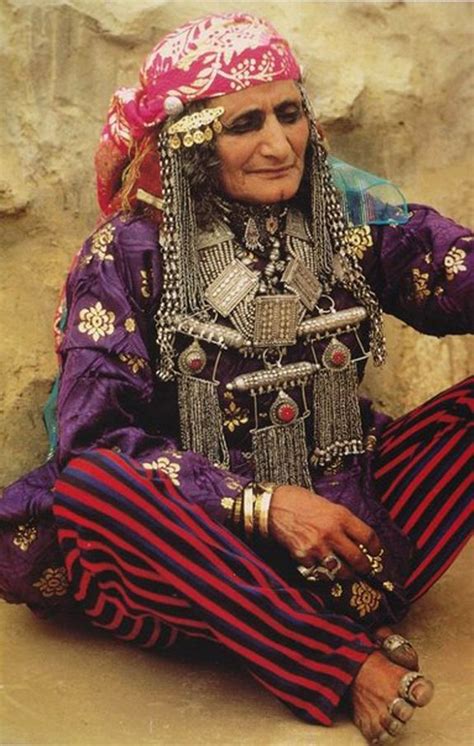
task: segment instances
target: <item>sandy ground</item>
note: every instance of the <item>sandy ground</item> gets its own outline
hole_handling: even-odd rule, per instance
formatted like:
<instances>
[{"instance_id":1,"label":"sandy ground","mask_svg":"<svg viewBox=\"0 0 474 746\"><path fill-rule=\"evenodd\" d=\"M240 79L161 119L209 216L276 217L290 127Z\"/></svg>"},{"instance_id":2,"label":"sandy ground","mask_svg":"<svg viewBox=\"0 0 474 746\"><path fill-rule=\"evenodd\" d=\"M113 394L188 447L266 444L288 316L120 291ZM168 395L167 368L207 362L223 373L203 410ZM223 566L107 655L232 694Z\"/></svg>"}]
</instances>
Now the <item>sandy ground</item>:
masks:
<instances>
[{"instance_id":1,"label":"sandy ground","mask_svg":"<svg viewBox=\"0 0 474 746\"><path fill-rule=\"evenodd\" d=\"M88 628L77 620L38 621L24 608L1 604L0 609L0 642L2 653L0 705L0 742L2 746L121 746L132 744L171 746L312 746L362 746L363 740L349 720L341 717L332 729L316 728L300 722L237 667L235 662L213 648L193 647L158 655L116 642L99 631ZM472 576L473 551L470 546L432 591L416 605L401 628L415 643L421 656L424 671L436 681L436 696L429 708L418 713L403 738L396 742L403 746L472 745L474 741L472 696L474 651L471 639L474 587Z\"/></svg>"}]
</instances>

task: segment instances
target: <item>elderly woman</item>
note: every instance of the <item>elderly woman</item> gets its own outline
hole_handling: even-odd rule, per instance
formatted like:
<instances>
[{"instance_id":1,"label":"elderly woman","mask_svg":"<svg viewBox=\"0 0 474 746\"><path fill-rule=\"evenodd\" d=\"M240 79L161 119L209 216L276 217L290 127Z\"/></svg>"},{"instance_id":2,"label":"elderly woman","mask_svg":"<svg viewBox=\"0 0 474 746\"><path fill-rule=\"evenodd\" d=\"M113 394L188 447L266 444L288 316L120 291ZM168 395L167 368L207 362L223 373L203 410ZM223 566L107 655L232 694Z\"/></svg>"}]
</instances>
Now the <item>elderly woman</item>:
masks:
<instances>
[{"instance_id":1,"label":"elderly woman","mask_svg":"<svg viewBox=\"0 0 474 746\"><path fill-rule=\"evenodd\" d=\"M450 564L467 539L469 383L463 383L395 422L373 411L369 401L358 399L357 388L370 353L378 365L385 359L382 308L427 333L439 335L473 330L469 232L422 205L406 207L390 184L329 158L301 79L301 70L285 40L266 22L245 14L224 14L193 21L164 38L145 61L137 89L120 89L113 99L96 160L102 224L84 244L69 275L57 325L61 371L47 411L54 449L48 464L6 489L0 516L13 527L3 533L1 583L7 601L25 601L40 614L66 603L79 607L92 623L146 647L167 648L183 637L204 637L232 650L251 674L295 713L310 722L329 726L342 701L350 702L354 720L368 741L376 744L399 733L416 710L430 701L433 686L419 671L415 649L389 628Z\"/></svg>"}]
</instances>

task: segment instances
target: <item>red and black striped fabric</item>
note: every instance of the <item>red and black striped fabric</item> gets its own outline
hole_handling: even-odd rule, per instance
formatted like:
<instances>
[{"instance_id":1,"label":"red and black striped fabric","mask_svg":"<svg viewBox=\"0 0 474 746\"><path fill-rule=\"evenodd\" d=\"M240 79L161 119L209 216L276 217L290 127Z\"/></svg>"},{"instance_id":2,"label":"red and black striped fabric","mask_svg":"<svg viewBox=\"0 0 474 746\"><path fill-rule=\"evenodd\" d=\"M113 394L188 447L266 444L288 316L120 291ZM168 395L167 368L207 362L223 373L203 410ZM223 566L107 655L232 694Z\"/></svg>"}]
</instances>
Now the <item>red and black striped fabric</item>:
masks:
<instances>
[{"instance_id":1,"label":"red and black striped fabric","mask_svg":"<svg viewBox=\"0 0 474 746\"><path fill-rule=\"evenodd\" d=\"M418 598L445 572L468 540L472 531L472 500L474 492L474 376L437 396L389 425L384 432L378 452L375 472L376 486L380 499L402 531L408 535L416 547L412 572L404 585L411 600Z\"/></svg>"},{"instance_id":2,"label":"red and black striped fabric","mask_svg":"<svg viewBox=\"0 0 474 746\"><path fill-rule=\"evenodd\" d=\"M249 548L179 492L164 473L154 478L133 460L108 450L94 450L70 462L56 485L55 513L61 545L75 596L92 623L146 647L167 648L181 635L204 637L222 645L235 654L255 678L304 720L329 726L340 701L364 660L376 647L362 627L326 608L314 592L290 587ZM382 439L376 474L380 494L395 520L417 543L417 553L407 587L413 599L422 594L447 567L467 539L468 475L466 458L468 431L472 423L472 381L470 401L467 384L461 384L389 426Z\"/></svg>"}]
</instances>

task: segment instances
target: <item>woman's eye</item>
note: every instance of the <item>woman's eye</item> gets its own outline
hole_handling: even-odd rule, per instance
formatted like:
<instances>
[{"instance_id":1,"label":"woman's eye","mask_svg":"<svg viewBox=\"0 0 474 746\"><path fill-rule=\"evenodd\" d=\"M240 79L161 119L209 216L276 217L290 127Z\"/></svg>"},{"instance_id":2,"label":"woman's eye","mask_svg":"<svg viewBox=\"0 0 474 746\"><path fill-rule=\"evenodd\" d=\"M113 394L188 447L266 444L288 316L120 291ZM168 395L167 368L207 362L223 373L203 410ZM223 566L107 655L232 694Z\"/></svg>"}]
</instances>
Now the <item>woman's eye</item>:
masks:
<instances>
[{"instance_id":1,"label":"woman's eye","mask_svg":"<svg viewBox=\"0 0 474 746\"><path fill-rule=\"evenodd\" d=\"M247 132L261 128L261 121L256 119L242 119L225 128L228 133L235 134L239 134Z\"/></svg>"},{"instance_id":2,"label":"woman's eye","mask_svg":"<svg viewBox=\"0 0 474 746\"><path fill-rule=\"evenodd\" d=\"M302 109L292 109L290 110L285 110L278 113L278 118L280 122L287 123L291 123L295 122L299 120L302 114Z\"/></svg>"}]
</instances>

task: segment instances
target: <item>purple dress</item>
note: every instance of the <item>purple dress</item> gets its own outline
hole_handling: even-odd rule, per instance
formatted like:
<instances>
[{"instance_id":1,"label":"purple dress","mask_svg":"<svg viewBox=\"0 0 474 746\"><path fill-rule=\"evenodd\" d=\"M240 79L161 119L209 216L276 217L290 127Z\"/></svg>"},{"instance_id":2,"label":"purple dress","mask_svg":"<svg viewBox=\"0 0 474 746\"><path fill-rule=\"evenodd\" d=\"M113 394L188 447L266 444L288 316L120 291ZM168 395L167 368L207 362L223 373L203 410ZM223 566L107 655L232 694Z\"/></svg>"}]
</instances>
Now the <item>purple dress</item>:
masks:
<instances>
[{"instance_id":1,"label":"purple dress","mask_svg":"<svg viewBox=\"0 0 474 746\"><path fill-rule=\"evenodd\" d=\"M60 349L62 364L57 413L58 447L53 459L5 489L0 505L0 592L9 602L24 603L43 615L69 603L66 574L55 538L55 526L51 511L55 478L70 459L88 449L100 447L116 450L137 460L143 467L164 471L187 497L198 504L217 522L224 523L228 517L228 498L234 498L252 477L252 465L248 458L252 420L249 396L226 391L226 383L240 373L251 371L253 362L228 349L221 361L219 394L223 423L230 454L230 471L213 466L204 456L180 449L176 385L155 382L156 354L154 315L160 298L161 274L158 227L145 217L117 215L86 240L65 287L68 319ZM474 313L472 233L425 206L410 205L410 220L403 226L363 226L351 229L351 245L385 312L392 314L424 333L438 336L474 332ZM336 478L315 467L310 474L315 492L343 503L377 530L403 576L403 558L410 554L405 540L376 500L371 476L377 438L390 419L374 411L369 400L360 400L366 453L346 460L346 468ZM332 293L338 310L354 306L353 298L340 287ZM295 344L288 359L303 360L305 352ZM368 347L368 330L363 324L360 334L362 343ZM209 349L206 364L211 370L214 353ZM354 345L348 334L345 344ZM363 362L358 371L363 376Z\"/></svg>"}]
</instances>

